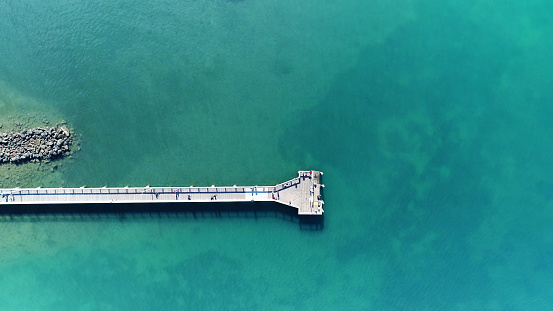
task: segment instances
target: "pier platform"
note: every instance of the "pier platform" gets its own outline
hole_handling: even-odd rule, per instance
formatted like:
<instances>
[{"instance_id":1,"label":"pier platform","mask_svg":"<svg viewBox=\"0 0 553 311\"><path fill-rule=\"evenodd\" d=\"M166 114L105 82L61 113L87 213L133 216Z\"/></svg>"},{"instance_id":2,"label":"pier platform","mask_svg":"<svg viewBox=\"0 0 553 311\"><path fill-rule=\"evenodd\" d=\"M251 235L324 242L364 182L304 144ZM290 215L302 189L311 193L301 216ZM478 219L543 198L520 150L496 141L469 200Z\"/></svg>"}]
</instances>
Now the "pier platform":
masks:
<instances>
[{"instance_id":1,"label":"pier platform","mask_svg":"<svg viewBox=\"0 0 553 311\"><path fill-rule=\"evenodd\" d=\"M297 210L297 215L309 215L322 216L324 212L322 196L322 171L298 171L298 177L273 186L242 186L180 187L113 187L91 188L82 187L78 188L22 188L0 189L0 213L10 213L25 214L26 210L35 211L30 206L96 205L103 205L102 211L109 211L109 205L116 211L118 205L132 206L136 204L143 206L150 203L157 203L161 205L176 204L189 204L200 203L201 206L210 206L222 203L274 202Z\"/></svg>"}]
</instances>

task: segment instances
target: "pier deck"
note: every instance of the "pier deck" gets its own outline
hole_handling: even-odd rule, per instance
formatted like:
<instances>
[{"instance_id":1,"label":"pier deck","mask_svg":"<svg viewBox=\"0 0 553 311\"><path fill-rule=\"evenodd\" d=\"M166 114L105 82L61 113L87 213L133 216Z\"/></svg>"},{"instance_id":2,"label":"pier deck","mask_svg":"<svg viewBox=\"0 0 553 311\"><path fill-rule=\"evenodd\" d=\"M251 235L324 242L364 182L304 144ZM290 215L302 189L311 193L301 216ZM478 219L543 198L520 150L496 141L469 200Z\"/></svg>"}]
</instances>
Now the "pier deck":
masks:
<instances>
[{"instance_id":1,"label":"pier deck","mask_svg":"<svg viewBox=\"0 0 553 311\"><path fill-rule=\"evenodd\" d=\"M298 215L322 215L324 211L321 196L321 187L325 187L320 183L322 172L316 171L299 171L297 178L272 186L228 186L222 187L218 186L204 187L138 187L68 188L22 188L0 189L0 213L3 205L21 205L22 210L25 205L64 204L101 204L156 203L167 203L224 202L275 202L293 207L298 210Z\"/></svg>"}]
</instances>

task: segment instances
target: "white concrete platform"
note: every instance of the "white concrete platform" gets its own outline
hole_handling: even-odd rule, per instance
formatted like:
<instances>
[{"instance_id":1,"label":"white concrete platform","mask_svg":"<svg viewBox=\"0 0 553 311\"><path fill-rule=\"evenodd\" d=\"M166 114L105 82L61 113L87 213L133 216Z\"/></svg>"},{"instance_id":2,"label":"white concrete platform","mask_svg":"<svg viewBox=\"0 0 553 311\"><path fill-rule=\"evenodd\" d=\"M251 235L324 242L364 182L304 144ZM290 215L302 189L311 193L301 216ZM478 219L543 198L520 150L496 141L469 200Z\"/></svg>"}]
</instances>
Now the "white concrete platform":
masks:
<instances>
[{"instance_id":1,"label":"white concrete platform","mask_svg":"<svg viewBox=\"0 0 553 311\"><path fill-rule=\"evenodd\" d=\"M320 184L322 172L316 171L299 171L297 178L272 186L249 186L175 187L118 187L88 188L84 187L78 188L22 188L0 189L0 212L2 205L32 205L55 204L89 204L148 203L225 202L268 202L273 201L298 209L298 215L320 215L324 214L321 188L325 186Z\"/></svg>"}]
</instances>

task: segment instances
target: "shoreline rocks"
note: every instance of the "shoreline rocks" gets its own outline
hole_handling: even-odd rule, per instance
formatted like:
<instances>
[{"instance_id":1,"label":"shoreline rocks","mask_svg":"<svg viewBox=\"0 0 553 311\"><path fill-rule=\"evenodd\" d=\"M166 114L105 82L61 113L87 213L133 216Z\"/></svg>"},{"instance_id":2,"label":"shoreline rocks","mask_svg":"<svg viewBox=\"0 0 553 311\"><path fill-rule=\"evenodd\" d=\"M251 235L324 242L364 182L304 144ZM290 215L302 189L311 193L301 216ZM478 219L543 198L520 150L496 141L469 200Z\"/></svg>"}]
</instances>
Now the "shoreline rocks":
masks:
<instances>
[{"instance_id":1,"label":"shoreline rocks","mask_svg":"<svg viewBox=\"0 0 553 311\"><path fill-rule=\"evenodd\" d=\"M0 163L17 163L29 161L35 161L55 158L59 157L68 152L72 141L69 131L63 127L58 128L48 127L39 127L31 129L23 130L19 132L0 133Z\"/></svg>"}]
</instances>

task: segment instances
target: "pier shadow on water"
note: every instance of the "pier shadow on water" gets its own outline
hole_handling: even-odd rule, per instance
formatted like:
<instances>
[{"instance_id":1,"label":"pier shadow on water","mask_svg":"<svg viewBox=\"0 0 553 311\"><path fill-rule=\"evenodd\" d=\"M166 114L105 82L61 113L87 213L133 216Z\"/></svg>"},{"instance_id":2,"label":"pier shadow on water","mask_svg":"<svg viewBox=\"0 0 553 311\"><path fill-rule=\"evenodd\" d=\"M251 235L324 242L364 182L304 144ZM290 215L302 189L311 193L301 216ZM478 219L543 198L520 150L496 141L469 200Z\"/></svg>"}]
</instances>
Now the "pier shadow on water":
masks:
<instances>
[{"instance_id":1,"label":"pier shadow on water","mask_svg":"<svg viewBox=\"0 0 553 311\"><path fill-rule=\"evenodd\" d=\"M324 216L310 216L298 215L297 209L274 202L234 202L230 203L224 202L213 203L203 202L177 202L173 203L143 203L91 204L47 204L25 205L0 205L0 221L6 222L17 221L33 222L44 221L110 221L117 220L122 222L138 219L176 219L235 218L242 218L253 219L274 217L299 224L301 230L322 230L324 226Z\"/></svg>"}]
</instances>

